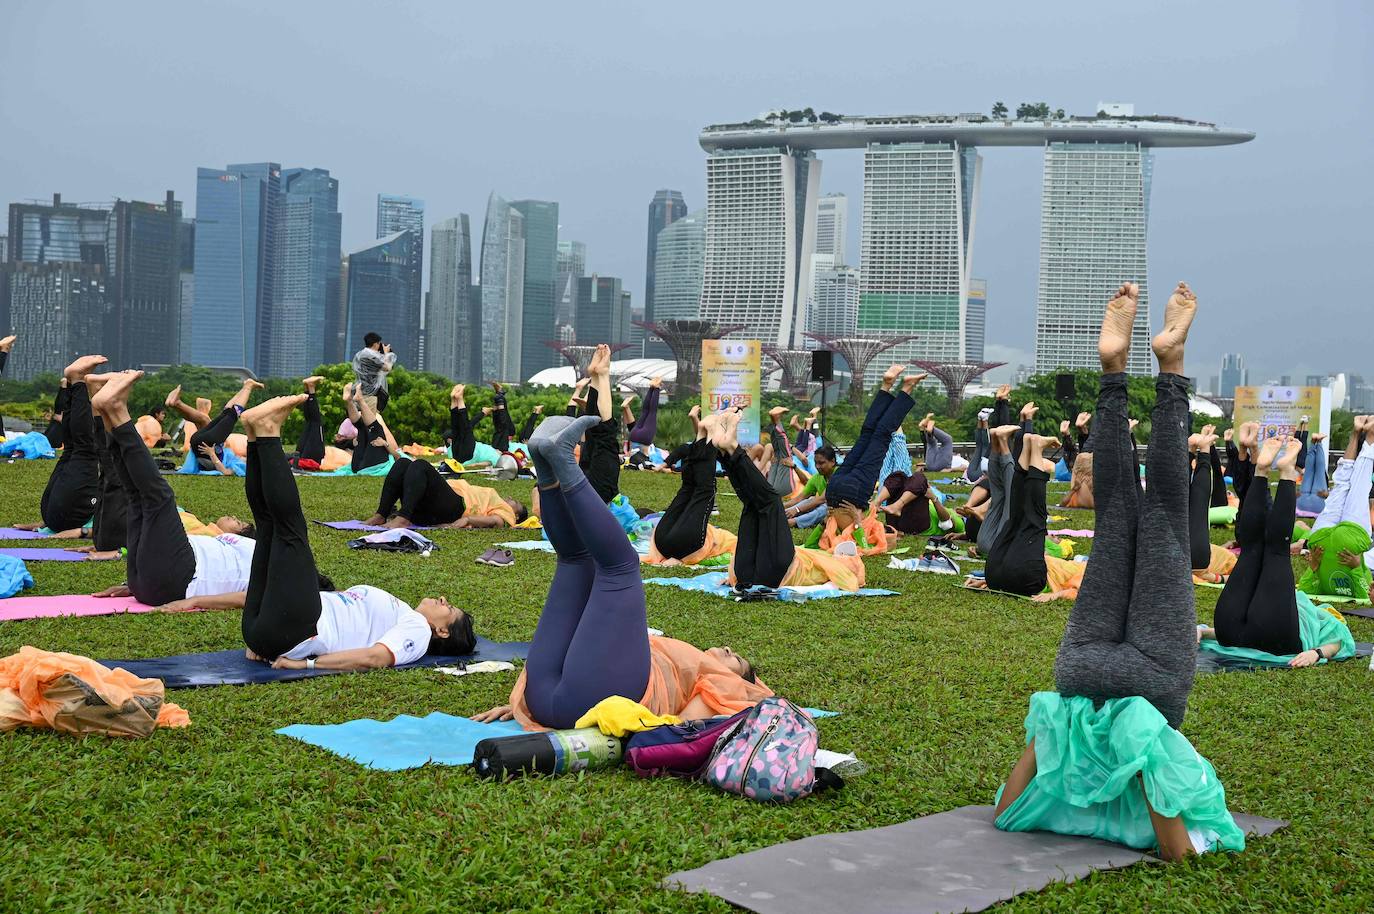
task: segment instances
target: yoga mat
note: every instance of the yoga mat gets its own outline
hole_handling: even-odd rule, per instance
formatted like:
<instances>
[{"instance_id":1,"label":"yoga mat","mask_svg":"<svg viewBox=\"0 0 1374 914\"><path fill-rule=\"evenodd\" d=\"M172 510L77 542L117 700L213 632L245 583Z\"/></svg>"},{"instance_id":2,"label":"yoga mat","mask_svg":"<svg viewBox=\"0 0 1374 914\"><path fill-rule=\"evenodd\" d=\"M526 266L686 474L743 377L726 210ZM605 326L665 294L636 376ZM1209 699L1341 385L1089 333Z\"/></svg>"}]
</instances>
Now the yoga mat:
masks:
<instances>
[{"instance_id":1,"label":"yoga mat","mask_svg":"<svg viewBox=\"0 0 1374 914\"><path fill-rule=\"evenodd\" d=\"M153 611L154 607L139 603L131 597L117 598L99 598L83 595L11 597L0 601L0 621L11 621L40 618L75 616L94 616L124 613L144 613Z\"/></svg>"},{"instance_id":2,"label":"yoga mat","mask_svg":"<svg viewBox=\"0 0 1374 914\"><path fill-rule=\"evenodd\" d=\"M672 587L684 590L702 592L721 597L733 599L733 590L725 582L728 575L724 572L711 572L691 577L659 578L644 579L644 584ZM898 592L884 589L863 588L854 593L829 585L813 585L801 587L784 587L779 590L780 600L791 602L804 602L810 600L843 597L866 597L898 595Z\"/></svg>"},{"instance_id":3,"label":"yoga mat","mask_svg":"<svg viewBox=\"0 0 1374 914\"><path fill-rule=\"evenodd\" d=\"M0 540L22 540L41 539L48 538L50 534L45 534L38 531L21 530L13 527L0 527Z\"/></svg>"},{"instance_id":4,"label":"yoga mat","mask_svg":"<svg viewBox=\"0 0 1374 914\"><path fill-rule=\"evenodd\" d=\"M1355 616L1368 619L1374 619L1374 608L1368 607L1343 607L1339 610L1343 616Z\"/></svg>"},{"instance_id":5,"label":"yoga mat","mask_svg":"<svg viewBox=\"0 0 1374 914\"><path fill-rule=\"evenodd\" d=\"M1061 537L1092 538L1094 535L1094 531L1089 529L1054 529L1047 532L1051 535Z\"/></svg>"},{"instance_id":6,"label":"yoga mat","mask_svg":"<svg viewBox=\"0 0 1374 914\"><path fill-rule=\"evenodd\" d=\"M336 670L274 669L264 662L247 660L243 648L225 651L177 655L157 658L99 661L109 667L121 667L140 677L161 679L167 689L289 681L345 672ZM476 652L465 657L427 655L419 660L393 669L408 669L450 665L462 661L523 659L528 652L529 642L493 642L478 636Z\"/></svg>"},{"instance_id":7,"label":"yoga mat","mask_svg":"<svg viewBox=\"0 0 1374 914\"><path fill-rule=\"evenodd\" d=\"M1023 595L986 588L982 588L969 586L960 581L957 586L961 589L972 592L985 595L995 595L1029 602L1032 599Z\"/></svg>"},{"instance_id":8,"label":"yoga mat","mask_svg":"<svg viewBox=\"0 0 1374 914\"><path fill-rule=\"evenodd\" d=\"M1096 871L1122 868L1142 861L1157 862L1153 856L1101 840L1042 832L1001 832L994 827L992 806L969 806L881 828L815 836L760 849L667 877L664 886L713 895L758 914L791 914L801 911L853 914L939 914L980 911L1023 893L1037 891L1059 881L1072 882ZM1236 814L1236 823L1250 835L1265 836L1286 826L1285 822Z\"/></svg>"},{"instance_id":9,"label":"yoga mat","mask_svg":"<svg viewBox=\"0 0 1374 914\"><path fill-rule=\"evenodd\" d=\"M339 724L319 725L297 724L278 729L277 733L323 749L372 769L388 771L399 771L421 767L429 763L458 766L471 764L476 745L483 739L523 733L522 727L515 721L483 723L434 711L425 717L402 715L388 721L361 719Z\"/></svg>"},{"instance_id":10,"label":"yoga mat","mask_svg":"<svg viewBox=\"0 0 1374 914\"><path fill-rule=\"evenodd\" d=\"M1271 663L1264 660L1230 657L1199 647L1196 665L1197 674L1205 674L1240 671L1269 670L1293 670L1287 663ZM1354 655L1340 660L1328 660L1326 665L1333 663L1342 663L1352 659L1370 657L1374 650L1374 644L1361 642L1356 642Z\"/></svg>"},{"instance_id":11,"label":"yoga mat","mask_svg":"<svg viewBox=\"0 0 1374 914\"><path fill-rule=\"evenodd\" d=\"M29 547L31 548L0 548L0 555L5 555L25 561L55 561L64 562L87 561L87 554L73 552L59 548Z\"/></svg>"},{"instance_id":12,"label":"yoga mat","mask_svg":"<svg viewBox=\"0 0 1374 914\"><path fill-rule=\"evenodd\" d=\"M349 531L378 532L388 529L384 526L368 525L356 520L334 521L321 521L317 520L313 523L337 530ZM434 527L424 526L415 526L410 529L422 530L435 529Z\"/></svg>"}]
</instances>

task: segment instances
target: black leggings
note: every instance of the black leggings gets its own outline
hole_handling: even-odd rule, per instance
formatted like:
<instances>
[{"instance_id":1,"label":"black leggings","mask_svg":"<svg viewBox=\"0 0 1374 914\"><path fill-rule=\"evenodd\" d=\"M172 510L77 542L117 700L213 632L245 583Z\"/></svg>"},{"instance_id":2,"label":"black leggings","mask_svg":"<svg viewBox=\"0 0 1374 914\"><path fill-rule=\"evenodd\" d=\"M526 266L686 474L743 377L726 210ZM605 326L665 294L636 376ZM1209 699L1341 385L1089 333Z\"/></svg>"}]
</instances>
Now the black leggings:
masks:
<instances>
[{"instance_id":1,"label":"black leggings","mask_svg":"<svg viewBox=\"0 0 1374 914\"><path fill-rule=\"evenodd\" d=\"M62 422L64 445L62 454L53 469L41 498L41 515L44 525L55 532L80 527L92 519L99 499L99 457L95 440L93 415L85 382L78 382L70 387Z\"/></svg>"},{"instance_id":2,"label":"black leggings","mask_svg":"<svg viewBox=\"0 0 1374 914\"><path fill-rule=\"evenodd\" d=\"M1205 570L1211 563L1209 510L1211 505L1213 477L1209 455L1194 454L1189 493L1188 523L1191 566L1193 570Z\"/></svg>"},{"instance_id":3,"label":"black leggings","mask_svg":"<svg viewBox=\"0 0 1374 914\"><path fill-rule=\"evenodd\" d=\"M63 444L62 421L59 417L64 416L70 404L70 387L60 386L55 396L53 408L53 415L43 433L54 449L61 448Z\"/></svg>"},{"instance_id":4,"label":"black leggings","mask_svg":"<svg viewBox=\"0 0 1374 914\"><path fill-rule=\"evenodd\" d=\"M302 406L302 410L305 423L297 450L297 458L317 461L323 461L325 453L322 418L317 397L313 393L308 395Z\"/></svg>"},{"instance_id":5,"label":"black leggings","mask_svg":"<svg viewBox=\"0 0 1374 914\"><path fill-rule=\"evenodd\" d=\"M716 448L703 438L690 444L682 461L680 489L664 513L653 534L653 542L659 553L667 558L681 560L701 549L704 545L711 512L715 501L716 491L715 467L717 458Z\"/></svg>"},{"instance_id":6,"label":"black leggings","mask_svg":"<svg viewBox=\"0 0 1374 914\"><path fill-rule=\"evenodd\" d=\"M127 541L126 572L128 585L135 598L148 605L159 605L184 598L196 571L195 556L180 518L172 489L159 472L132 420L111 431L114 447L113 464L128 494L126 537Z\"/></svg>"},{"instance_id":7,"label":"black leggings","mask_svg":"<svg viewBox=\"0 0 1374 914\"><path fill-rule=\"evenodd\" d=\"M539 413L531 412L520 431L518 438L519 442L527 442L533 433L541 417Z\"/></svg>"},{"instance_id":8,"label":"black leggings","mask_svg":"<svg viewBox=\"0 0 1374 914\"><path fill-rule=\"evenodd\" d=\"M245 487L257 534L241 627L245 645L263 658L275 658L315 635L321 610L317 570L308 539L308 530L296 485L279 438L259 438L247 444Z\"/></svg>"},{"instance_id":9,"label":"black leggings","mask_svg":"<svg viewBox=\"0 0 1374 914\"><path fill-rule=\"evenodd\" d=\"M394 511L413 524L424 526L452 523L462 517L465 509L464 499L455 492L430 463L418 460L397 460L390 469L383 483L377 514L388 518Z\"/></svg>"},{"instance_id":10,"label":"black leggings","mask_svg":"<svg viewBox=\"0 0 1374 914\"><path fill-rule=\"evenodd\" d=\"M516 436L517 431L509 414L504 394L496 394L494 401L495 406L492 412L493 426L493 434L491 445L496 451L505 452L509 450L511 436Z\"/></svg>"},{"instance_id":11,"label":"black leggings","mask_svg":"<svg viewBox=\"0 0 1374 914\"><path fill-rule=\"evenodd\" d=\"M190 441L190 452L196 458L199 468L203 470L214 470L214 463L200 453L201 446L208 444L220 451L237 424L239 411L233 407L226 407L206 427L193 434Z\"/></svg>"},{"instance_id":12,"label":"black leggings","mask_svg":"<svg viewBox=\"0 0 1374 914\"><path fill-rule=\"evenodd\" d=\"M385 431L379 418L370 424L359 427L357 439L351 460L351 468L354 473L373 466L385 463L390 455L386 448L373 445L372 441L385 438Z\"/></svg>"},{"instance_id":13,"label":"black leggings","mask_svg":"<svg viewBox=\"0 0 1374 914\"><path fill-rule=\"evenodd\" d=\"M720 458L726 473L742 504L733 569L738 587L761 585L773 588L780 587L795 557L795 547L781 499L743 449L737 448L733 454Z\"/></svg>"},{"instance_id":14,"label":"black leggings","mask_svg":"<svg viewBox=\"0 0 1374 914\"><path fill-rule=\"evenodd\" d=\"M985 570L986 582L989 588L1030 597L1044 590L1047 582L1047 569L1045 559L1045 543L1047 531L1046 487L1049 475L1035 466L1023 472L1018 464L1014 471L1009 494L1006 520L1000 536L988 554Z\"/></svg>"},{"instance_id":15,"label":"black leggings","mask_svg":"<svg viewBox=\"0 0 1374 914\"><path fill-rule=\"evenodd\" d=\"M1233 442L1226 442L1227 456L1227 474L1231 476L1233 488L1236 494L1243 502L1254 474L1254 465L1249 459L1242 459L1238 446Z\"/></svg>"},{"instance_id":16,"label":"black leggings","mask_svg":"<svg viewBox=\"0 0 1374 914\"><path fill-rule=\"evenodd\" d=\"M1220 455L1216 447L1212 446L1209 451L1208 458L1212 474L1210 507L1225 507L1228 503L1224 471Z\"/></svg>"},{"instance_id":17,"label":"black leggings","mask_svg":"<svg viewBox=\"0 0 1374 914\"><path fill-rule=\"evenodd\" d=\"M1261 477L1248 489L1237 518L1236 533L1241 553L1217 603L1214 619L1217 640L1223 645L1255 649L1278 655L1296 654L1302 650L1290 547L1296 508L1296 483L1291 480L1280 480L1272 504L1267 480Z\"/></svg>"},{"instance_id":18,"label":"black leggings","mask_svg":"<svg viewBox=\"0 0 1374 914\"><path fill-rule=\"evenodd\" d=\"M605 503L609 503L619 493L619 475L621 466L619 441L617 432L619 424L614 418L597 424L587 431L581 449L579 464L592 487ZM588 393L584 415L597 414L599 406L599 393L594 387Z\"/></svg>"},{"instance_id":19,"label":"black leggings","mask_svg":"<svg viewBox=\"0 0 1374 914\"><path fill-rule=\"evenodd\" d=\"M95 548L100 551L110 551L127 546L127 533L128 493L115 466L114 445L104 428L103 422L95 422L94 431L99 457L99 499L95 511L92 536Z\"/></svg>"},{"instance_id":20,"label":"black leggings","mask_svg":"<svg viewBox=\"0 0 1374 914\"><path fill-rule=\"evenodd\" d=\"M452 446L452 458L460 463L466 463L472 460L477 443L466 406L461 408L451 408L450 415Z\"/></svg>"}]
</instances>

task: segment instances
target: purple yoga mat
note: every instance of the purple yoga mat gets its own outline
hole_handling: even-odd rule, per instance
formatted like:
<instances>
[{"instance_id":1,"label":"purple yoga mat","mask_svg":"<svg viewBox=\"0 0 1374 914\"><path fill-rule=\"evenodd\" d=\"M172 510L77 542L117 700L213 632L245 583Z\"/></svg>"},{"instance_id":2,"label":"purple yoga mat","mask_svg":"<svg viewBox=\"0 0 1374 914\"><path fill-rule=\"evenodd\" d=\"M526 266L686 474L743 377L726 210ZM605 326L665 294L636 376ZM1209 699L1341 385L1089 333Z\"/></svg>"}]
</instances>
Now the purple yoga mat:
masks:
<instances>
[{"instance_id":1,"label":"purple yoga mat","mask_svg":"<svg viewBox=\"0 0 1374 914\"><path fill-rule=\"evenodd\" d=\"M35 531L20 530L12 527L0 527L0 540L22 540L41 539L48 538L48 535Z\"/></svg>"},{"instance_id":2,"label":"purple yoga mat","mask_svg":"<svg viewBox=\"0 0 1374 914\"><path fill-rule=\"evenodd\" d=\"M367 525L357 520L335 521L317 521L315 523L332 529L346 531L378 532L388 529L382 526ZM424 526L416 526L410 529L422 530L435 528Z\"/></svg>"},{"instance_id":3,"label":"purple yoga mat","mask_svg":"<svg viewBox=\"0 0 1374 914\"><path fill-rule=\"evenodd\" d=\"M65 562L84 561L88 560L87 554L77 553L58 548L40 548L0 548L0 555L8 556L25 561L50 561Z\"/></svg>"}]
</instances>

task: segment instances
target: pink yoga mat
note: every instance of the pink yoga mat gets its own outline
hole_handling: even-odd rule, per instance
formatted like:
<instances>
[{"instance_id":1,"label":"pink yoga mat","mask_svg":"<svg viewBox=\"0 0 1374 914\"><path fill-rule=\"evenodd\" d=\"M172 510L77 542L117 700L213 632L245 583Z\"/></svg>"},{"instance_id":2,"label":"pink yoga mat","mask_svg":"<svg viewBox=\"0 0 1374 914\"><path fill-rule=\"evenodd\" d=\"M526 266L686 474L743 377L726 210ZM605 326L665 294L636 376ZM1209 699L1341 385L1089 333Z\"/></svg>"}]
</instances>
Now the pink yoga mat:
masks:
<instances>
[{"instance_id":1,"label":"pink yoga mat","mask_svg":"<svg viewBox=\"0 0 1374 914\"><path fill-rule=\"evenodd\" d=\"M99 598L87 595L62 595L58 596L18 596L0 600L0 620L11 621L39 618L74 616L92 616L125 613L143 613L153 611L153 607L138 602L131 597L119 598Z\"/></svg>"},{"instance_id":2,"label":"pink yoga mat","mask_svg":"<svg viewBox=\"0 0 1374 914\"><path fill-rule=\"evenodd\" d=\"M1076 529L1053 529L1048 531L1049 534L1054 536L1084 538L1091 538L1095 535L1093 530L1085 529L1080 530Z\"/></svg>"}]
</instances>

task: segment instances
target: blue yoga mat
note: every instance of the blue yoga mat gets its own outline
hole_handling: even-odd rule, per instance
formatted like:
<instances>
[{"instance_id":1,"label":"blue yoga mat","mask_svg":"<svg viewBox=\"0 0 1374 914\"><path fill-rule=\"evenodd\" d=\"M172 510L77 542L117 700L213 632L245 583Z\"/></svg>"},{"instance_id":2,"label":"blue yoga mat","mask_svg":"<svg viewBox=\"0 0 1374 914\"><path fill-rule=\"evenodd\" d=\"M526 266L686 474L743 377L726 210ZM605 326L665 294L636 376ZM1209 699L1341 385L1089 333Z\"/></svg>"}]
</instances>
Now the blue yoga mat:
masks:
<instances>
[{"instance_id":1,"label":"blue yoga mat","mask_svg":"<svg viewBox=\"0 0 1374 914\"><path fill-rule=\"evenodd\" d=\"M397 771L421 767L429 763L458 766L471 764L475 747L483 739L525 732L516 721L479 723L466 718L435 712L425 717L401 715L389 721L361 719L339 724L319 725L299 724L277 729L278 733L324 749L369 768L387 771Z\"/></svg>"},{"instance_id":2,"label":"blue yoga mat","mask_svg":"<svg viewBox=\"0 0 1374 914\"><path fill-rule=\"evenodd\" d=\"M704 574L688 577L656 578L645 579L644 583L706 593L725 598L733 598L733 591L727 583L727 572L709 572ZM862 588L856 592L846 591L836 587L819 586L802 588L784 587L779 592L781 600L792 602L804 602L809 600L844 597L864 597L898 595L896 591L872 588Z\"/></svg>"},{"instance_id":3,"label":"blue yoga mat","mask_svg":"<svg viewBox=\"0 0 1374 914\"><path fill-rule=\"evenodd\" d=\"M121 667L140 677L161 679L168 689L288 681L327 675L335 675L344 671L322 670L278 670L263 662L247 660L243 648L225 651L177 655L158 658L99 661L109 667ZM529 642L493 642L478 636L476 652L465 657L428 655L415 662L393 669L407 669L454 665L461 662L473 662L485 660L506 661L526 658Z\"/></svg>"}]
</instances>

